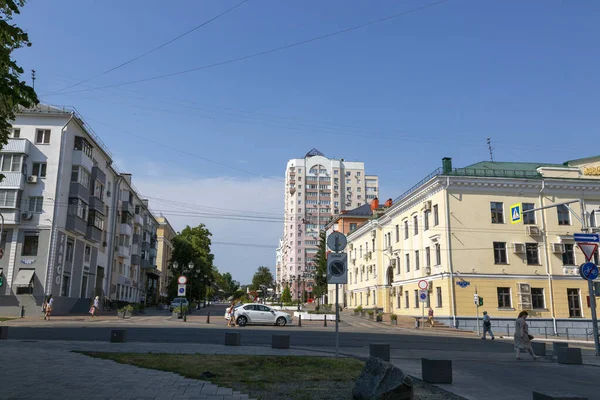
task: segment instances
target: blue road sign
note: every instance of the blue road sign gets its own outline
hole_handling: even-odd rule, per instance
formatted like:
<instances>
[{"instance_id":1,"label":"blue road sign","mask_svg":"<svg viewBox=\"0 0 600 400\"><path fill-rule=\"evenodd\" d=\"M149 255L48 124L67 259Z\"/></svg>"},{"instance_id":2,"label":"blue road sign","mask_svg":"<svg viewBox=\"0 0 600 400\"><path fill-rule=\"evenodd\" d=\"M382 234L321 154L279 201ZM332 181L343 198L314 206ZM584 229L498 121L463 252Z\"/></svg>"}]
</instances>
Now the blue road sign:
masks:
<instances>
[{"instance_id":1,"label":"blue road sign","mask_svg":"<svg viewBox=\"0 0 600 400\"><path fill-rule=\"evenodd\" d=\"M588 262L581 265L579 270L580 274L584 279L589 280L594 280L598 277L599 273L599 271L597 265L591 262Z\"/></svg>"},{"instance_id":2,"label":"blue road sign","mask_svg":"<svg viewBox=\"0 0 600 400\"><path fill-rule=\"evenodd\" d=\"M574 238L575 242L592 243L600 243L600 234L594 233L574 233Z\"/></svg>"},{"instance_id":3,"label":"blue road sign","mask_svg":"<svg viewBox=\"0 0 600 400\"><path fill-rule=\"evenodd\" d=\"M184 293L185 292L185 288L179 288L179 293Z\"/></svg>"},{"instance_id":4,"label":"blue road sign","mask_svg":"<svg viewBox=\"0 0 600 400\"><path fill-rule=\"evenodd\" d=\"M428 294L426 290L421 290L419 294L419 299L421 302L425 302L427 300Z\"/></svg>"}]
</instances>

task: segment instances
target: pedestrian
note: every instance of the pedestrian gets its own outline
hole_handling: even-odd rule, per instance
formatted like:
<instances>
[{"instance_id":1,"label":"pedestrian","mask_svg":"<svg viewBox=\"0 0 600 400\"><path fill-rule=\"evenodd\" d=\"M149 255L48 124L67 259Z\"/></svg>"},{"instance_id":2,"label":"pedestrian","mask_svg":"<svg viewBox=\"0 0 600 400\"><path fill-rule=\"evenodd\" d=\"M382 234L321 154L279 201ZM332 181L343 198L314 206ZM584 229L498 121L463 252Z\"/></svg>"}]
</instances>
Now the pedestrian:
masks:
<instances>
[{"instance_id":1,"label":"pedestrian","mask_svg":"<svg viewBox=\"0 0 600 400\"><path fill-rule=\"evenodd\" d=\"M491 319L488 314L486 310L483 313L483 334L482 339L486 339L486 333L490 333L488 334L490 335L492 340L494 340L494 335L491 329Z\"/></svg>"},{"instance_id":2,"label":"pedestrian","mask_svg":"<svg viewBox=\"0 0 600 400\"><path fill-rule=\"evenodd\" d=\"M233 322L233 326L237 326L235 319L235 301L233 301L227 311L228 317L229 315L228 327L231 327Z\"/></svg>"},{"instance_id":3,"label":"pedestrian","mask_svg":"<svg viewBox=\"0 0 600 400\"><path fill-rule=\"evenodd\" d=\"M45 313L44 320L50 320L50 318L53 306L54 300L52 297L52 294L50 294L45 302Z\"/></svg>"},{"instance_id":4,"label":"pedestrian","mask_svg":"<svg viewBox=\"0 0 600 400\"><path fill-rule=\"evenodd\" d=\"M428 321L431 327L433 328L434 326L434 312L432 308L430 307L429 306L428 315Z\"/></svg>"},{"instance_id":5,"label":"pedestrian","mask_svg":"<svg viewBox=\"0 0 600 400\"><path fill-rule=\"evenodd\" d=\"M521 351L525 351L529 353L534 360L541 358L535 354L531 345L531 341L534 337L529 334L527 321L526 320L529 314L525 311L523 311L519 314L515 324L514 343L514 347L516 351L516 359L521 360L520 355Z\"/></svg>"},{"instance_id":6,"label":"pedestrian","mask_svg":"<svg viewBox=\"0 0 600 400\"><path fill-rule=\"evenodd\" d=\"M93 301L92 307L90 308L90 312L92 319L98 310L99 306L99 296L96 296L94 300Z\"/></svg>"}]
</instances>

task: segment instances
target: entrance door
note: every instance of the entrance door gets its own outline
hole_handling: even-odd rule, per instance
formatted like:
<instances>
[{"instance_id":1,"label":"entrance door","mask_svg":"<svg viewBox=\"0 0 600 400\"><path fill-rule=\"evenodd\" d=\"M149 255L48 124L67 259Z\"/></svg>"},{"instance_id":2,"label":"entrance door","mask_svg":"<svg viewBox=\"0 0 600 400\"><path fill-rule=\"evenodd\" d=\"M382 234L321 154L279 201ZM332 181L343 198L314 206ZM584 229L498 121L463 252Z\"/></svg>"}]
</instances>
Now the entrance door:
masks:
<instances>
[{"instance_id":1,"label":"entrance door","mask_svg":"<svg viewBox=\"0 0 600 400\"><path fill-rule=\"evenodd\" d=\"M103 287L104 272L104 268L99 266L98 265L97 270L95 288L94 296L103 296L103 291L102 287Z\"/></svg>"},{"instance_id":2,"label":"entrance door","mask_svg":"<svg viewBox=\"0 0 600 400\"><path fill-rule=\"evenodd\" d=\"M82 284L81 289L80 298L87 298L87 291L88 275L83 275L82 280Z\"/></svg>"}]
</instances>

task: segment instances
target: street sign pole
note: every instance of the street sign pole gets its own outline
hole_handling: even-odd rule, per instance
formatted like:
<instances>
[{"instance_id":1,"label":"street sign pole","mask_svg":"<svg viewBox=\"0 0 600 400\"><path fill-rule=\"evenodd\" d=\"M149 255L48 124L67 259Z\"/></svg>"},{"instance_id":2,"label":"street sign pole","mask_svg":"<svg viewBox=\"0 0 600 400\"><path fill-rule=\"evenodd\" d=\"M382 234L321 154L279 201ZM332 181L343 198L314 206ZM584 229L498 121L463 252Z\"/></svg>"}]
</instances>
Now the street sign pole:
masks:
<instances>
[{"instance_id":1,"label":"street sign pole","mask_svg":"<svg viewBox=\"0 0 600 400\"><path fill-rule=\"evenodd\" d=\"M588 280L588 289L590 298L590 302L592 321L592 325L594 338L595 350L595 355L600 357L600 342L596 309L596 305L594 289L592 280ZM582 232L586 233L588 231L587 220L587 216L585 211L585 207L584 200L580 198L580 205L582 221Z\"/></svg>"},{"instance_id":2,"label":"street sign pole","mask_svg":"<svg viewBox=\"0 0 600 400\"><path fill-rule=\"evenodd\" d=\"M336 294L336 311L335 332L335 337L336 353L336 357L340 356L339 355L339 323L338 325L339 319L339 284L337 283L335 284L336 288L335 292Z\"/></svg>"},{"instance_id":3,"label":"street sign pole","mask_svg":"<svg viewBox=\"0 0 600 400\"><path fill-rule=\"evenodd\" d=\"M422 324L421 329L425 330L424 329L424 319L425 309L424 311L425 306L425 302L422 301L422 313L421 326Z\"/></svg>"},{"instance_id":4,"label":"street sign pole","mask_svg":"<svg viewBox=\"0 0 600 400\"><path fill-rule=\"evenodd\" d=\"M327 279L328 283L335 283L335 306L336 310L335 315L336 319L335 324L335 353L337 358L339 355L339 283L347 283L347 254L342 253L347 244L347 240L346 236L339 232L333 232L327 239L327 246L335 253L330 253L330 256L336 255L335 259L331 256L331 264L328 256L328 268Z\"/></svg>"},{"instance_id":5,"label":"street sign pole","mask_svg":"<svg viewBox=\"0 0 600 400\"><path fill-rule=\"evenodd\" d=\"M476 314L477 332L478 336L480 335L479 316L479 306L478 297L477 286L475 286L475 295L477 295L477 302L475 303L476 307Z\"/></svg>"}]
</instances>

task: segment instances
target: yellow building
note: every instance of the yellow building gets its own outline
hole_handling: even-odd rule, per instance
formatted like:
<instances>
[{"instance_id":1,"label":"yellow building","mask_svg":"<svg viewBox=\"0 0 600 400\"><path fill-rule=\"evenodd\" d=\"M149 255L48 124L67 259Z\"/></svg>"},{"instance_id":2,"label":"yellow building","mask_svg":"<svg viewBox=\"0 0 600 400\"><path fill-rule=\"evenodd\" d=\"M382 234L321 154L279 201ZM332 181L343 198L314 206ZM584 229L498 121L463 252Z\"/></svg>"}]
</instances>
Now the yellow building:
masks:
<instances>
[{"instance_id":1,"label":"yellow building","mask_svg":"<svg viewBox=\"0 0 600 400\"><path fill-rule=\"evenodd\" d=\"M464 329L475 330L477 309L474 303L475 292L483 299L484 305L479 308L479 316L485 310L491 316L494 328L503 332L511 328L519 312L525 309L530 313L532 331L565 334L584 336L591 328L588 283L579 276L578 266L586 261L573 239L573 233L582 231L582 208L591 232L600 227L600 156L554 164L482 162L463 168L454 169L450 158L443 159L443 167L428 176L393 202L391 206L349 235L349 283L347 287L350 309L361 305L365 308L378 307L389 313L420 317L423 305L433 308L436 320ZM523 210L547 208L522 214L522 222L511 224L510 206L521 203ZM428 282L428 298L425 304L419 302L419 280Z\"/></svg>"},{"instance_id":2,"label":"yellow building","mask_svg":"<svg viewBox=\"0 0 600 400\"><path fill-rule=\"evenodd\" d=\"M159 292L162 297L167 297L167 288L170 281L172 279L172 275L168 267L172 258L173 244L172 242L176 234L176 232L165 217L161 216L156 219L158 223L157 234L157 242L158 246L157 253L157 267L161 272L161 280L159 283Z\"/></svg>"}]
</instances>

